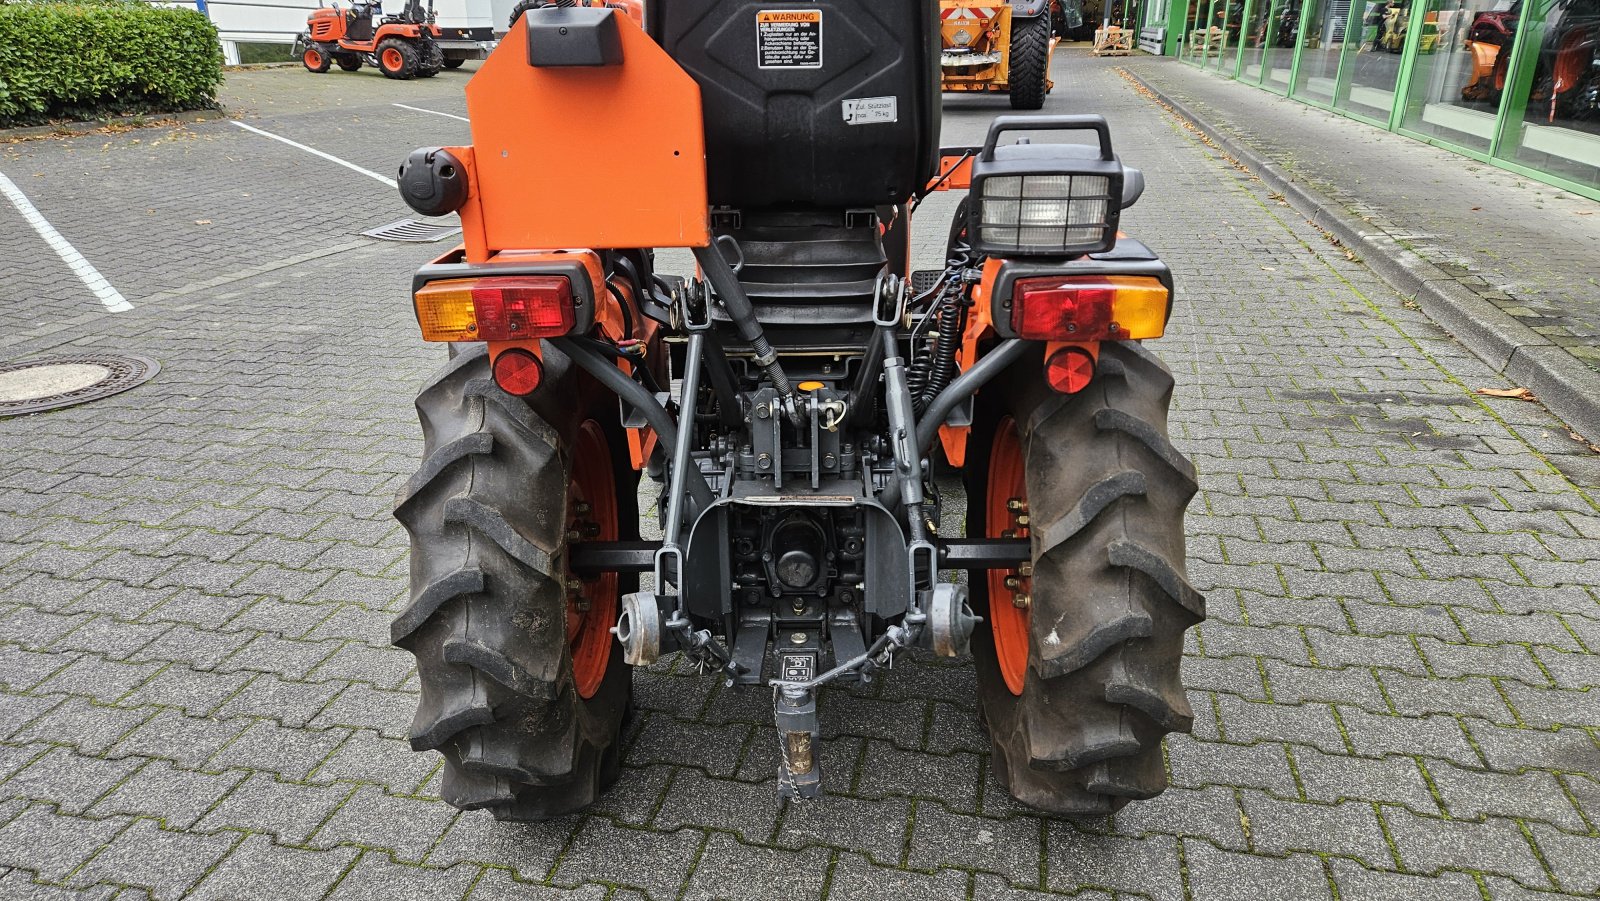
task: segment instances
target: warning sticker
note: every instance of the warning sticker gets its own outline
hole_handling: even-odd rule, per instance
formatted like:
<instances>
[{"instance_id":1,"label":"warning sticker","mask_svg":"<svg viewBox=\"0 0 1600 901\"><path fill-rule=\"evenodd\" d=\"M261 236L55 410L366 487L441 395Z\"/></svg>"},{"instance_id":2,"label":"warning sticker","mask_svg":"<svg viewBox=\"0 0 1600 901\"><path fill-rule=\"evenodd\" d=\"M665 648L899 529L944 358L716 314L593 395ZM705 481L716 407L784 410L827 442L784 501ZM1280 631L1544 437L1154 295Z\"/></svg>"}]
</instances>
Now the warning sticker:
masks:
<instances>
[{"instance_id":1,"label":"warning sticker","mask_svg":"<svg viewBox=\"0 0 1600 901\"><path fill-rule=\"evenodd\" d=\"M758 64L760 68L822 68L822 10L808 10L766 10L757 12L757 44Z\"/></svg>"},{"instance_id":2,"label":"warning sticker","mask_svg":"<svg viewBox=\"0 0 1600 901\"><path fill-rule=\"evenodd\" d=\"M882 123L892 123L897 121L897 98L893 96L847 99L842 101L843 120L846 124L855 125Z\"/></svg>"}]
</instances>

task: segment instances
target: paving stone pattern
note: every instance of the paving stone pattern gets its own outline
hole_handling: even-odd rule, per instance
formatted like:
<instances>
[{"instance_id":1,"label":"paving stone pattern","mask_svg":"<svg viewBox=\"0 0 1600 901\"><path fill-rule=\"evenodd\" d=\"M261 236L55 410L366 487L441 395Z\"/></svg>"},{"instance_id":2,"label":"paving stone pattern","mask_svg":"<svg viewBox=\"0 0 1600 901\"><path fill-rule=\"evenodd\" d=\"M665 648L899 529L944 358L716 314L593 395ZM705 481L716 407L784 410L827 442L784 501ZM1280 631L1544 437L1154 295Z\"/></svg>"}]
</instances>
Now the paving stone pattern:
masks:
<instances>
[{"instance_id":1,"label":"paving stone pattern","mask_svg":"<svg viewBox=\"0 0 1600 901\"><path fill-rule=\"evenodd\" d=\"M100 403L0 422L0 897L285 899L1144 898L1538 899L1600 892L1599 515L1593 497L1548 462L1579 450L1537 404L1472 397L1491 372L1114 73L1116 63L1063 52L1048 111L1104 111L1125 157L1148 172L1150 191L1124 221L1172 263L1181 294L1162 352L1178 375L1173 432L1203 476L1189 520L1192 580L1209 595L1210 621L1191 635L1183 674L1196 714L1194 734L1167 742L1172 789L1105 820L1069 823L1016 806L995 781L968 664L911 659L874 685L824 695L826 802L779 803L766 693L726 691L670 659L638 674L621 781L591 813L539 825L503 825L438 801L439 760L405 744L417 684L409 655L387 646L387 624L405 594L406 543L388 508L421 449L409 397L444 355L418 341L403 290L410 271L436 249L353 240L357 228L405 215L393 194L369 178L213 121L168 141L158 130L7 146L0 165L137 306L109 316L9 210L0 210L0 360L93 348L135 350L163 361L156 381ZM460 122L393 109L394 100L460 114L459 72L420 86L291 71L233 75L229 92L255 123L384 172L415 144L460 140ZM947 105L946 142L975 141L1004 100L963 98ZM189 230L205 199L241 193L219 240ZM936 261L953 197L930 200L916 254ZM142 225L158 203L182 212Z\"/></svg>"},{"instance_id":2,"label":"paving stone pattern","mask_svg":"<svg viewBox=\"0 0 1600 901\"><path fill-rule=\"evenodd\" d=\"M1595 369L1600 369L1600 271L1593 248L1600 245L1600 210L1592 200L1399 135L1161 59L1130 59L1132 69L1369 226L1436 266L1450 278Z\"/></svg>"}]
</instances>

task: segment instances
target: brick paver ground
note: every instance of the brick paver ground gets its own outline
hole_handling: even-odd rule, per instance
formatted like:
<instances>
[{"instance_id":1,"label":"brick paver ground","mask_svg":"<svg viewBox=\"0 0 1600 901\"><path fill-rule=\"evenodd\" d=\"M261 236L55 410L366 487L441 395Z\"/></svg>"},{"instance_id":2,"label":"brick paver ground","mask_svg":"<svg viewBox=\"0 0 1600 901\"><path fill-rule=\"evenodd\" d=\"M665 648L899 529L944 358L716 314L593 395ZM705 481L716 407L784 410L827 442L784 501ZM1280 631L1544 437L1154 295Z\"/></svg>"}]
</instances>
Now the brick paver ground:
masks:
<instances>
[{"instance_id":1,"label":"brick paver ground","mask_svg":"<svg viewBox=\"0 0 1600 901\"><path fill-rule=\"evenodd\" d=\"M1600 207L1588 199L1396 134L1186 67L1146 57L1129 60L1129 66L1183 104L1306 184L1373 230L1388 235L1476 295L1487 300L1594 369L1600 369L1600 273L1595 250L1600 244Z\"/></svg>"},{"instance_id":2,"label":"brick paver ground","mask_svg":"<svg viewBox=\"0 0 1600 901\"><path fill-rule=\"evenodd\" d=\"M108 315L9 209L0 209L0 360L94 348L143 352L164 363L155 382L100 403L0 422L0 898L764 898L1535 899L1600 891L1599 516L1593 495L1550 463L1585 453L1538 405L1472 396L1493 373L1116 75L1114 63L1062 52L1048 111L1104 111L1126 160L1148 171L1150 191L1123 221L1172 262L1181 297L1161 351L1178 374L1174 438L1198 463L1203 485L1189 516L1192 579L1209 597L1211 620L1192 634L1183 674L1196 712L1195 734L1168 741L1172 790L1106 820L1069 823L1015 806L994 780L967 666L914 660L866 689L825 694L823 755L832 796L807 806L778 803L765 693L732 693L669 662L638 674L621 783L588 815L511 827L437 800L438 760L405 744L416 684L409 655L387 646L387 624L405 592L405 540L388 507L420 453L409 397L444 356L417 339L405 293L409 272L436 248L370 243L353 234L406 213L377 181L223 123L4 147L0 166L136 305ZM462 140L462 123L390 107L394 101L460 114L460 72L423 84L287 71L236 75L228 90L252 123L385 173L414 145ZM976 140L1004 100L963 98L947 105L946 142ZM921 255L934 253L952 197L929 202Z\"/></svg>"}]
</instances>

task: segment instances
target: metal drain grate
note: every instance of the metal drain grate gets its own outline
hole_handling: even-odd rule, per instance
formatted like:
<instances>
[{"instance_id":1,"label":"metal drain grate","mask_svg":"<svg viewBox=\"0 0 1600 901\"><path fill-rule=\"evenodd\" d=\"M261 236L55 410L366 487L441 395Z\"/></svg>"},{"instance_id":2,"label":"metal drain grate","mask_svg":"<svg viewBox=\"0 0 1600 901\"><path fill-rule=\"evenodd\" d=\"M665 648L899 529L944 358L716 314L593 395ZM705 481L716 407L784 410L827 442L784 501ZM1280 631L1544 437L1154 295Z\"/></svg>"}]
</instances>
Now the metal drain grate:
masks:
<instances>
[{"instance_id":1,"label":"metal drain grate","mask_svg":"<svg viewBox=\"0 0 1600 901\"><path fill-rule=\"evenodd\" d=\"M408 218L363 232L363 236L389 241L417 243L437 242L461 231L460 224L426 222Z\"/></svg>"},{"instance_id":2,"label":"metal drain grate","mask_svg":"<svg viewBox=\"0 0 1600 901\"><path fill-rule=\"evenodd\" d=\"M0 365L0 418L38 412L98 400L127 390L147 382L159 372L160 366L155 360L135 355L90 354L70 357L57 357Z\"/></svg>"}]
</instances>

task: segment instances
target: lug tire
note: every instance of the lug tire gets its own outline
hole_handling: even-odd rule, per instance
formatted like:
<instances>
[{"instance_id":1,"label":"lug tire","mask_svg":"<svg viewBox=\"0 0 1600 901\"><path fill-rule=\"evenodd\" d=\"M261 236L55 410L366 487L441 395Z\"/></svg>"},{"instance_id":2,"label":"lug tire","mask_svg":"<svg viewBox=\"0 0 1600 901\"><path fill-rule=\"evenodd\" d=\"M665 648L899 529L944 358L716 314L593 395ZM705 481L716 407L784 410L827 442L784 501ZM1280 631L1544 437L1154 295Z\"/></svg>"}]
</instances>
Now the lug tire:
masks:
<instances>
[{"instance_id":1,"label":"lug tire","mask_svg":"<svg viewBox=\"0 0 1600 901\"><path fill-rule=\"evenodd\" d=\"M444 68L445 58L442 50L435 42L427 41L420 44L420 60L417 73L418 77L426 78L435 76Z\"/></svg>"},{"instance_id":2,"label":"lug tire","mask_svg":"<svg viewBox=\"0 0 1600 901\"><path fill-rule=\"evenodd\" d=\"M340 69L347 72L352 72L359 71L362 67L362 61L359 55L350 54L336 57L335 61Z\"/></svg>"},{"instance_id":3,"label":"lug tire","mask_svg":"<svg viewBox=\"0 0 1600 901\"><path fill-rule=\"evenodd\" d=\"M1042 15L1023 19L1013 18L1008 59L1009 96L1011 108L1021 110L1037 110L1043 107L1048 89L1048 63L1050 46L1051 26L1049 18Z\"/></svg>"},{"instance_id":4,"label":"lug tire","mask_svg":"<svg viewBox=\"0 0 1600 901\"><path fill-rule=\"evenodd\" d=\"M520 0L513 8L510 15L508 25L508 30L516 27L518 19L521 18L522 14L530 9L536 8L544 4L546 0Z\"/></svg>"},{"instance_id":5,"label":"lug tire","mask_svg":"<svg viewBox=\"0 0 1600 901\"><path fill-rule=\"evenodd\" d=\"M438 750L445 758L441 795L459 809L488 809L500 820L541 820L578 811L593 803L619 773L620 733L630 704L631 672L608 632L597 647L573 640L572 616L579 617L578 635L614 624L617 598L636 584L636 577L611 574L585 585L610 583L606 604L592 601L593 624L569 605L565 560L574 513L569 484L581 471L611 479L614 509L591 512L597 520L613 513L617 539L637 538L637 476L629 466L615 418L615 402L555 349L545 351L546 382L528 401L507 395L493 383L484 346L465 345L419 394L416 404L424 435L425 461L399 493L395 514L411 536L411 600L391 626L392 641L416 656L421 692L409 739L414 750Z\"/></svg>"},{"instance_id":6,"label":"lug tire","mask_svg":"<svg viewBox=\"0 0 1600 901\"><path fill-rule=\"evenodd\" d=\"M379 43L375 49L375 54L379 69L386 77L399 80L406 80L416 77L420 66L421 56L414 42L398 38L387 38Z\"/></svg>"},{"instance_id":7,"label":"lug tire","mask_svg":"<svg viewBox=\"0 0 1600 901\"><path fill-rule=\"evenodd\" d=\"M1008 464L1023 471L1034 570L1017 587L1031 596L1031 607L1019 614L1003 572L973 577L973 604L985 618L973 640L981 714L991 739L997 776L1019 802L1067 816L1105 816L1134 799L1152 798L1167 787L1161 742L1166 732L1189 731L1193 717L1179 677L1184 631L1204 618L1204 598L1186 581L1183 516L1197 485L1194 468L1168 441L1166 420L1173 384L1169 369L1139 344L1105 343L1093 382L1076 395L1060 396L1047 388L1038 360L1015 365L980 397L976 408L983 412L968 446L968 534L998 536L1013 524L992 523L990 489ZM1008 426L1016 429L1011 447L998 437Z\"/></svg>"},{"instance_id":8,"label":"lug tire","mask_svg":"<svg viewBox=\"0 0 1600 901\"><path fill-rule=\"evenodd\" d=\"M318 74L326 73L330 69L331 59L327 52L316 46L306 47L302 54L302 64L308 71Z\"/></svg>"},{"instance_id":9,"label":"lug tire","mask_svg":"<svg viewBox=\"0 0 1600 901\"><path fill-rule=\"evenodd\" d=\"M443 63L444 68L453 70L461 68L464 65L465 59L459 58L446 58Z\"/></svg>"}]
</instances>

